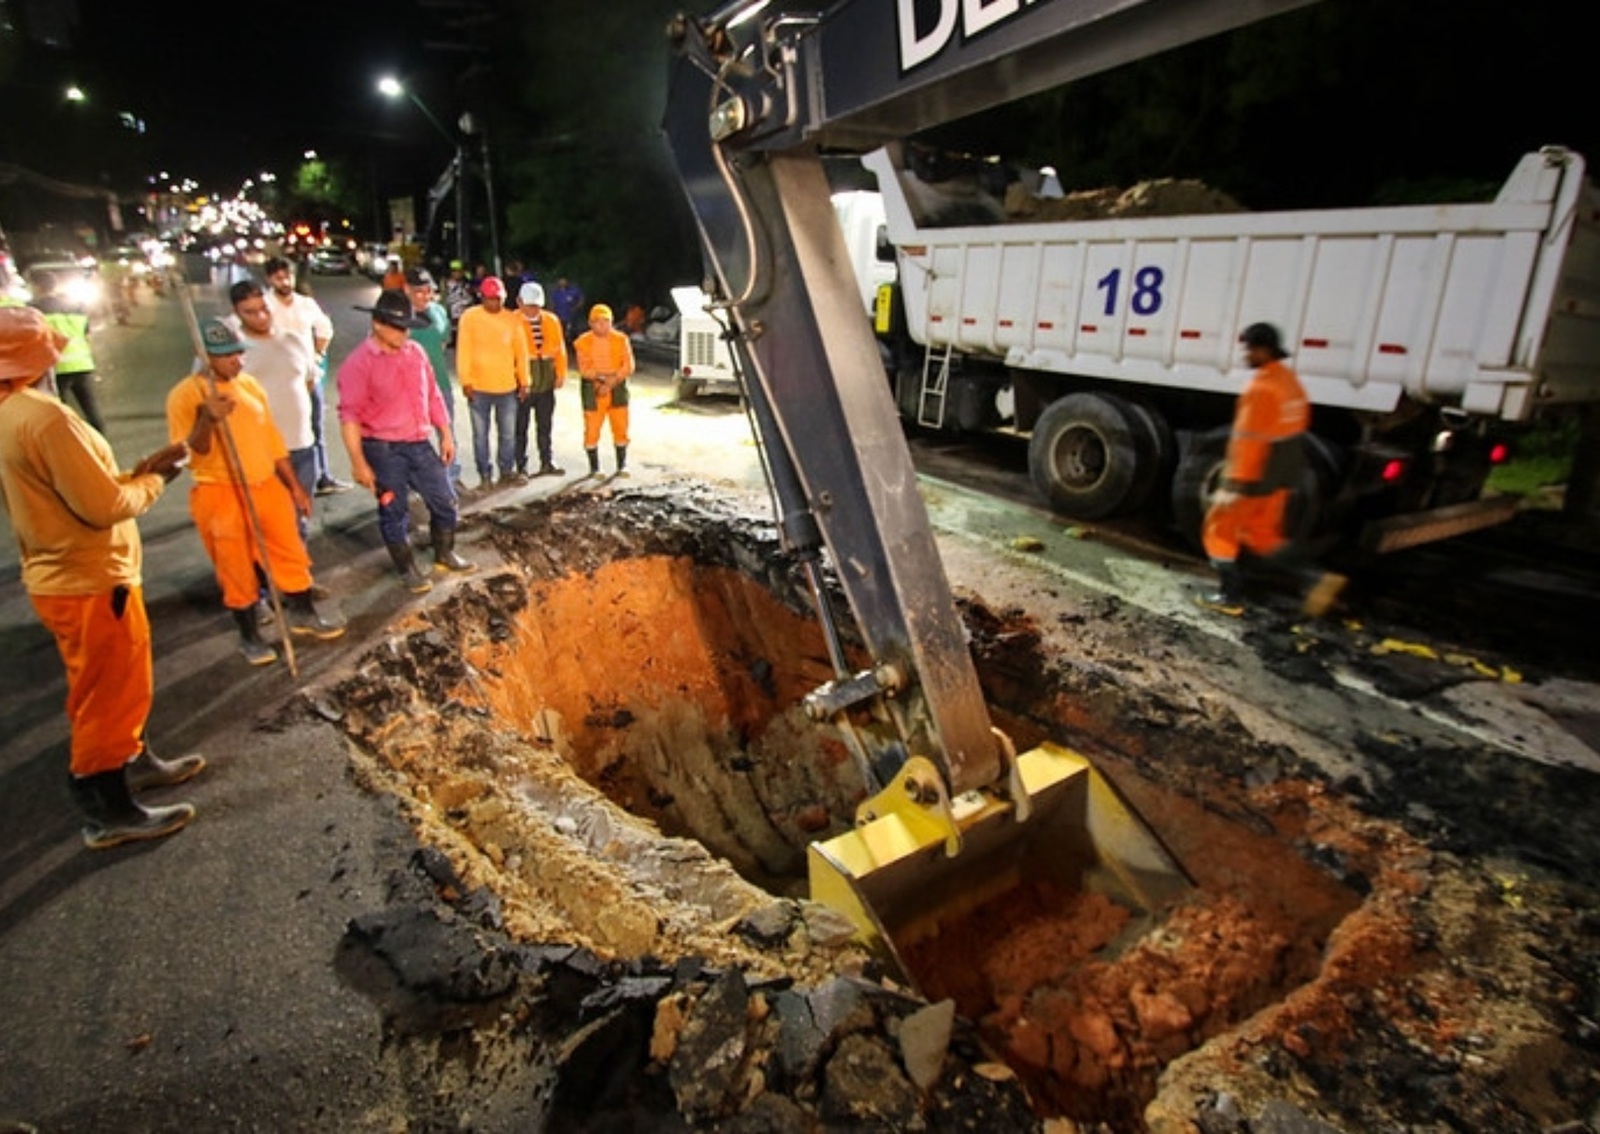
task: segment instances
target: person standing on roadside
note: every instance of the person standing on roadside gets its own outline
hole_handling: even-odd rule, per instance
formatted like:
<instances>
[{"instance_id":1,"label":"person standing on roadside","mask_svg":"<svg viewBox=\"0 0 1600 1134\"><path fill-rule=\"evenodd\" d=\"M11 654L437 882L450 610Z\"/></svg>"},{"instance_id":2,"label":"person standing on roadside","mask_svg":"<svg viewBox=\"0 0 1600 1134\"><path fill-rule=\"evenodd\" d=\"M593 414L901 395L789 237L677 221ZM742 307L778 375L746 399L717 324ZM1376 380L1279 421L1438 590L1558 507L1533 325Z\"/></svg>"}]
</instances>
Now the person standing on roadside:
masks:
<instances>
[{"instance_id":1,"label":"person standing on roadside","mask_svg":"<svg viewBox=\"0 0 1600 1134\"><path fill-rule=\"evenodd\" d=\"M629 441L629 395L627 380L634 370L634 359L629 338L613 329L611 308L605 304L595 304L589 314L589 330L578 337L574 345L580 375L583 380L582 395L584 426L584 444L591 477L600 474L599 441L602 425L609 424L615 450L616 476L626 476L626 460Z\"/></svg>"},{"instance_id":2,"label":"person standing on roadside","mask_svg":"<svg viewBox=\"0 0 1600 1134\"><path fill-rule=\"evenodd\" d=\"M505 307L505 285L496 277L487 275L480 283L482 303L463 312L457 331L456 363L458 376L472 419L474 458L481 488L491 487L497 465L502 485L517 477L515 428L519 402L528 396L527 336L521 316ZM496 440L493 454L490 449L491 427Z\"/></svg>"},{"instance_id":3,"label":"person standing on roadside","mask_svg":"<svg viewBox=\"0 0 1600 1134\"><path fill-rule=\"evenodd\" d=\"M106 428L99 412L94 390L96 366L90 343L90 324L87 311L58 294L56 276L51 271L37 271L31 278L36 293L35 306L54 329L65 336L66 343L55 366L55 385L58 396L63 400L71 393L84 420L103 434Z\"/></svg>"},{"instance_id":4,"label":"person standing on roadside","mask_svg":"<svg viewBox=\"0 0 1600 1134\"><path fill-rule=\"evenodd\" d=\"M315 493L316 469L312 415L312 392L318 383L317 366L302 338L275 327L271 309L260 285L251 280L237 281L228 291L233 313L227 321L239 333L244 344L243 369L264 388L272 418L284 438L294 475L309 499ZM309 539L310 529L309 513L298 517L302 539Z\"/></svg>"},{"instance_id":5,"label":"person standing on roadside","mask_svg":"<svg viewBox=\"0 0 1600 1134\"><path fill-rule=\"evenodd\" d=\"M567 278L563 276L557 279L549 297L551 309L560 320L564 331L569 340L574 340L585 328L581 325L585 296L581 288Z\"/></svg>"},{"instance_id":6,"label":"person standing on roadside","mask_svg":"<svg viewBox=\"0 0 1600 1134\"><path fill-rule=\"evenodd\" d=\"M1201 599L1202 606L1231 615L1242 614L1246 601L1245 557L1284 563L1299 554L1286 533L1286 516L1291 494L1307 467L1304 440L1311 418L1311 407L1296 373L1283 361L1286 357L1277 328L1264 322L1247 326L1240 337L1246 362L1255 370L1237 400L1219 488L1212 497L1202 528L1202 542L1220 583L1217 591ZM1343 576L1317 572L1305 601L1305 613L1315 616L1324 613L1344 584Z\"/></svg>"},{"instance_id":7,"label":"person standing on roadside","mask_svg":"<svg viewBox=\"0 0 1600 1134\"><path fill-rule=\"evenodd\" d=\"M297 289L293 265L281 256L266 260L264 274L270 290L267 297L275 326L283 331L301 336L310 350L317 369L317 379L312 391L312 419L315 475L314 494L325 495L346 491L352 486L333 477L327 457L325 421L325 391L328 363L327 352L333 336L332 322L315 299Z\"/></svg>"},{"instance_id":8,"label":"person standing on roadside","mask_svg":"<svg viewBox=\"0 0 1600 1134\"><path fill-rule=\"evenodd\" d=\"M150 750L144 736L154 696L151 634L142 589L142 546L135 518L148 511L180 471L187 454L181 445L172 445L142 459L129 474L119 471L108 441L58 401L33 387L56 362L66 343L38 311L25 307L0 308L0 492L19 547L22 583L39 618L54 637L67 674L71 796L87 820L81 835L90 850L163 837L182 829L196 812L188 802L146 808L134 793L182 783L206 766L200 755L164 761Z\"/></svg>"},{"instance_id":9,"label":"person standing on roadside","mask_svg":"<svg viewBox=\"0 0 1600 1134\"><path fill-rule=\"evenodd\" d=\"M455 455L448 414L425 350L409 338L409 332L425 324L404 292L385 290L373 306L356 308L371 313L371 334L343 363L337 376L341 430L356 482L377 495L380 533L403 584L414 593L427 592L432 584L416 563L409 539L409 490L416 489L428 508L435 571L472 571L473 565L454 551L460 510L446 470ZM439 449L435 451L430 436L437 434Z\"/></svg>"},{"instance_id":10,"label":"person standing on roadside","mask_svg":"<svg viewBox=\"0 0 1600 1134\"><path fill-rule=\"evenodd\" d=\"M427 355L450 421L449 431L454 454L447 465L451 484L459 497L462 490L460 461L455 429L456 403L452 367L447 347L451 334L450 318L443 305L437 301L434 278L425 268L415 267L406 274L405 291L412 304L413 313L427 324L413 328L409 337L421 346Z\"/></svg>"},{"instance_id":11,"label":"person standing on roadside","mask_svg":"<svg viewBox=\"0 0 1600 1134\"><path fill-rule=\"evenodd\" d=\"M314 606L310 556L298 528L297 516L309 516L312 502L290 466L288 450L270 412L268 394L252 376L243 372L245 344L233 328L221 319L207 319L200 330L208 372L186 376L169 393L166 406L169 438L188 445L194 482L189 505L199 536L214 566L223 601L239 628L240 652L252 666L275 662L278 653L261 639L257 604L264 576L283 594L287 631L328 641L345 633L344 620L324 618Z\"/></svg>"},{"instance_id":12,"label":"person standing on roadside","mask_svg":"<svg viewBox=\"0 0 1600 1134\"><path fill-rule=\"evenodd\" d=\"M564 475L564 470L553 463L552 436L556 391L564 385L568 368L568 353L561 322L554 313L544 310L544 290L538 282L526 282L520 288L518 309L527 330L529 363L529 396L519 405L516 428L516 450L519 473L527 473L529 418L533 418L539 466L533 475L540 477Z\"/></svg>"}]
</instances>

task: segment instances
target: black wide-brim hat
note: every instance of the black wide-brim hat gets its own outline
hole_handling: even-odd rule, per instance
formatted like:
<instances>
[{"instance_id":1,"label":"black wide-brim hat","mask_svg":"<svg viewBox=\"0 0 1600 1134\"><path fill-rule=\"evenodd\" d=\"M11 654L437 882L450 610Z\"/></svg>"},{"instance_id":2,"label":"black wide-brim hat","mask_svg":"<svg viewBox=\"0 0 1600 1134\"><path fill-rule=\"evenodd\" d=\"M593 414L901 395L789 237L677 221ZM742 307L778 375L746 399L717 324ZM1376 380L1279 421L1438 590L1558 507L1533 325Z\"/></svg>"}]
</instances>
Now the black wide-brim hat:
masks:
<instances>
[{"instance_id":1,"label":"black wide-brim hat","mask_svg":"<svg viewBox=\"0 0 1600 1134\"><path fill-rule=\"evenodd\" d=\"M370 307L355 305L356 310L368 312L377 320L397 329L415 329L430 326L428 320L414 312L411 302L403 290L395 289L386 289L381 291L374 305Z\"/></svg>"}]
</instances>

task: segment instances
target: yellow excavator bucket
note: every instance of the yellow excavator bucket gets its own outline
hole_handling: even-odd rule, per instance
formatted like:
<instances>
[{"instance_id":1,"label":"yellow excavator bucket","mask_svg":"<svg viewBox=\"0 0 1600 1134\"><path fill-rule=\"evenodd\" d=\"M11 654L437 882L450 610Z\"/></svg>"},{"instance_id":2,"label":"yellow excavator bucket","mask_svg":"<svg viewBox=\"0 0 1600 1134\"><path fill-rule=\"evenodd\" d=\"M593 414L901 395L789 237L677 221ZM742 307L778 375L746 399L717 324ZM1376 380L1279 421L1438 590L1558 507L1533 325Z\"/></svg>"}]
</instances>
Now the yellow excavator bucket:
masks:
<instances>
[{"instance_id":1,"label":"yellow excavator bucket","mask_svg":"<svg viewBox=\"0 0 1600 1134\"><path fill-rule=\"evenodd\" d=\"M915 987L917 979L904 962L906 951L950 923L1016 888L1043 882L1076 892L1098 891L1138 915L1153 914L1193 886L1186 872L1111 783L1077 752L1047 743L1015 758L1009 800L975 791L950 799L937 768L923 757L912 757L888 786L860 806L854 830L808 847L810 897L846 914L857 926L857 938Z\"/></svg>"}]
</instances>

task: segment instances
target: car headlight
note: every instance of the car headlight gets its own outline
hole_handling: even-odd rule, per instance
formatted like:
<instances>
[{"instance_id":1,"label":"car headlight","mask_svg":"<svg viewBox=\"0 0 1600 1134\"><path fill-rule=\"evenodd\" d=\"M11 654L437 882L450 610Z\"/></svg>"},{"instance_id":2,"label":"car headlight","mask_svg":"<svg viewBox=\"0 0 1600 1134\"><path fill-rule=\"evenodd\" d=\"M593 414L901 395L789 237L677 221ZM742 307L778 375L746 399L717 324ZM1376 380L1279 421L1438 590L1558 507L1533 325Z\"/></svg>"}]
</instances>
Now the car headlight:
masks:
<instances>
[{"instance_id":1,"label":"car headlight","mask_svg":"<svg viewBox=\"0 0 1600 1134\"><path fill-rule=\"evenodd\" d=\"M89 307L95 305L100 297L100 288L96 281L85 278L79 278L67 282L63 290L69 302L79 307Z\"/></svg>"}]
</instances>

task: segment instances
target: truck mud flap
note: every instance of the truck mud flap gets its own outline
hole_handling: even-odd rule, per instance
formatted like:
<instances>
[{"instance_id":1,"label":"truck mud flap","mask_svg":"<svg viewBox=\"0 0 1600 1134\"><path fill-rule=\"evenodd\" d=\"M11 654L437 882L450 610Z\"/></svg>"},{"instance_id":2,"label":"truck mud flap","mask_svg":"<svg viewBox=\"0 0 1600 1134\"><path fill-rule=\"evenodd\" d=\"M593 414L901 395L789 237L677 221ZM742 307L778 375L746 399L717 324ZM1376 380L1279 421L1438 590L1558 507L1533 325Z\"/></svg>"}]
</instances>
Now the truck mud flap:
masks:
<instances>
[{"instance_id":1,"label":"truck mud flap","mask_svg":"<svg viewBox=\"0 0 1600 1134\"><path fill-rule=\"evenodd\" d=\"M1363 530L1361 542L1362 548L1377 555L1414 547L1504 523L1512 519L1519 507L1520 499L1511 495L1461 503L1427 511L1382 519L1368 523Z\"/></svg>"},{"instance_id":2,"label":"truck mud flap","mask_svg":"<svg viewBox=\"0 0 1600 1134\"><path fill-rule=\"evenodd\" d=\"M910 985L919 987L918 975L905 964L908 950L959 919L1021 887L1044 884L1072 892L1097 891L1129 909L1137 922L1155 915L1193 887L1188 874L1111 783L1076 752L1047 743L1016 758L1012 801L973 791L950 801L932 764L918 757L907 762L894 783L861 805L853 831L810 846L808 856L811 898L844 913L857 927L857 939Z\"/></svg>"}]
</instances>

